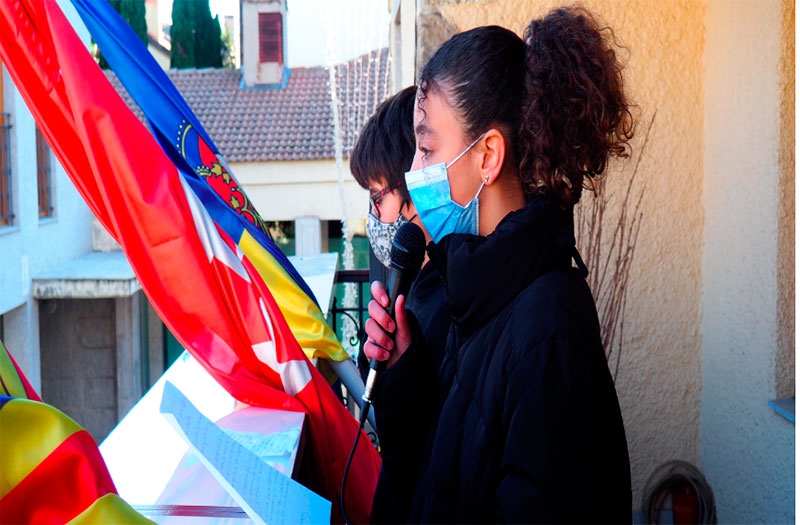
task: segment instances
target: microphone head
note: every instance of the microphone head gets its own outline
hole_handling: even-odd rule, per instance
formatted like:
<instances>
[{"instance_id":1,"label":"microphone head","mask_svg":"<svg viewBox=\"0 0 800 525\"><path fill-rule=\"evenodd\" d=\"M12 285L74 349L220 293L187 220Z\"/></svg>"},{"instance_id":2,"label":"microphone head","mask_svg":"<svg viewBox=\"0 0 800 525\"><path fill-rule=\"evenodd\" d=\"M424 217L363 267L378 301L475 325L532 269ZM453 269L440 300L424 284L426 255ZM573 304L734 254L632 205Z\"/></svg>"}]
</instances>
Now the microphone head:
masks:
<instances>
[{"instance_id":1,"label":"microphone head","mask_svg":"<svg viewBox=\"0 0 800 525\"><path fill-rule=\"evenodd\" d=\"M421 267L424 258L425 248L425 237L420 227L413 223L408 222L401 225L394 238L390 255L392 266L411 273L414 277Z\"/></svg>"}]
</instances>

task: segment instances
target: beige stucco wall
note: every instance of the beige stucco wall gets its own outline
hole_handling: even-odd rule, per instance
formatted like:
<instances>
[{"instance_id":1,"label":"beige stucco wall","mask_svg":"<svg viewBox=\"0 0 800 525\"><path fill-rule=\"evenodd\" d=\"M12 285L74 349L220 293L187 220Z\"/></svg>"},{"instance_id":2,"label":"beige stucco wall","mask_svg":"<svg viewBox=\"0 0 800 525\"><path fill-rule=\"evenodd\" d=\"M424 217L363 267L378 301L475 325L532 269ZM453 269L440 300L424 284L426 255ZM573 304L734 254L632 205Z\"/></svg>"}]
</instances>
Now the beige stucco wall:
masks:
<instances>
[{"instance_id":1,"label":"beige stucco wall","mask_svg":"<svg viewBox=\"0 0 800 525\"><path fill-rule=\"evenodd\" d=\"M350 173L346 159L342 166L343 186L340 190L339 173L334 160L320 160L318 161L294 161L259 163L231 163L231 169L264 219L270 221L290 221L302 217L316 217L322 220L358 219L366 216L368 208L368 192L358 185ZM345 206L341 207L343 193Z\"/></svg>"},{"instance_id":2,"label":"beige stucco wall","mask_svg":"<svg viewBox=\"0 0 800 525\"><path fill-rule=\"evenodd\" d=\"M656 467L673 458L689 461L706 473L716 493L720 522L781 521L793 514L793 426L769 410L766 403L781 391L793 392L794 372L785 365L795 357L790 342L794 340L794 115L793 2L786 0L583 0L583 4L613 28L619 41L630 50L624 75L640 121L632 159L641 154L645 125L655 112L654 125L636 177L645 185L642 224L630 277L622 357L616 383L629 441L635 510L639 510L645 482ZM445 19L422 27L454 25L458 31L485 24L499 24L521 33L528 21L553 7L573 2L497 0L482 1L422 0L421 14L436 12ZM608 178L611 190L621 192L620 184L632 167L617 163Z\"/></svg>"},{"instance_id":3,"label":"beige stucco wall","mask_svg":"<svg viewBox=\"0 0 800 525\"><path fill-rule=\"evenodd\" d=\"M697 463L701 373L699 321L702 284L702 208L703 56L704 3L693 0L672 1L640 0L634 4L617 0L583 2L613 28L619 41L630 49L625 78L640 121L639 135L634 144L633 160L639 155L646 122L656 113L654 124L636 178L646 184L643 205L643 217L630 278L623 349L616 383L629 443L635 506L639 506L642 490L651 472L664 461L677 458ZM521 33L528 21L563 3L555 1L527 3L523 9L515 0L497 0L493 2L444 5L441 10L462 30L476 25L499 24ZM631 165L618 164L608 178L611 190L621 194L620 179L631 172Z\"/></svg>"},{"instance_id":4,"label":"beige stucco wall","mask_svg":"<svg viewBox=\"0 0 800 525\"><path fill-rule=\"evenodd\" d=\"M706 130L704 202L706 213L704 232L703 361L700 461L717 497L720 522L763 523L788 523L794 520L794 425L768 410L765 403L779 394L794 357L787 345L794 334L793 302L794 196L794 97L787 92L794 69L793 44L793 3L776 0L725 1L709 0L707 17L706 74Z\"/></svg>"},{"instance_id":5,"label":"beige stucco wall","mask_svg":"<svg viewBox=\"0 0 800 525\"><path fill-rule=\"evenodd\" d=\"M781 284L778 307L779 327L778 357L776 361L776 397L785 397L794 396L795 358L795 245L795 114L795 39L794 0L781 0L782 8L780 37L778 43L780 47L780 116L780 129L778 166L781 174L778 192L779 205L778 212L779 227L778 280Z\"/></svg>"}]
</instances>

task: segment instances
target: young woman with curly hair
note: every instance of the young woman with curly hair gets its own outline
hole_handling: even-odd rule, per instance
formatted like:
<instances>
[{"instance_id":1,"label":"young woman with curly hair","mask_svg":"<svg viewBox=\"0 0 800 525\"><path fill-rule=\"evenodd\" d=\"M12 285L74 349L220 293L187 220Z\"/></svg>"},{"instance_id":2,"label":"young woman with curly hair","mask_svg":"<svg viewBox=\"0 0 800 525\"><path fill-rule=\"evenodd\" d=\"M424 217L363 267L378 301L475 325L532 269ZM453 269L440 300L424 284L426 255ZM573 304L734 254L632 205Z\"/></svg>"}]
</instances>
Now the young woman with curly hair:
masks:
<instances>
[{"instance_id":1,"label":"young woman with curly hair","mask_svg":"<svg viewBox=\"0 0 800 525\"><path fill-rule=\"evenodd\" d=\"M626 155L633 126L611 30L601 29L591 14L581 8L560 8L529 24L522 39L509 30L494 26L478 28L455 35L438 50L421 73L414 117L417 151L405 184L432 241L426 248L443 294L417 289L414 297L443 297L437 307L446 310L449 323L445 344L430 344L418 318L397 299L394 321L384 310L388 303L384 287L373 283L365 353L389 364L375 388L374 403L384 463L373 506L372 521L532 523L541 522L631 522L630 464L620 408L603 350L596 309L575 244L572 213L584 185L604 173L609 157Z\"/></svg>"}]
</instances>

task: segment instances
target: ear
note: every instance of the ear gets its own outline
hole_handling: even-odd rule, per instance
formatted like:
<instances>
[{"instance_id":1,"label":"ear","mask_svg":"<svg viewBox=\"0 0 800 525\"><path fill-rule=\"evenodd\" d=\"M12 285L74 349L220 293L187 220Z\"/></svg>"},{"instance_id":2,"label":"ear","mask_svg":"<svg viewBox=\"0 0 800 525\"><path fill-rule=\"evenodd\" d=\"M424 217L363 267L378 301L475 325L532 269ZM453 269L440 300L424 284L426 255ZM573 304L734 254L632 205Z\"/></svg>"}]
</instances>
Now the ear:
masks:
<instances>
[{"instance_id":1,"label":"ear","mask_svg":"<svg viewBox=\"0 0 800 525\"><path fill-rule=\"evenodd\" d=\"M482 154L480 168L480 176L487 186L491 185L498 177L502 169L506 153L506 141L502 134L499 130L493 128L488 130L481 140L482 150Z\"/></svg>"}]
</instances>

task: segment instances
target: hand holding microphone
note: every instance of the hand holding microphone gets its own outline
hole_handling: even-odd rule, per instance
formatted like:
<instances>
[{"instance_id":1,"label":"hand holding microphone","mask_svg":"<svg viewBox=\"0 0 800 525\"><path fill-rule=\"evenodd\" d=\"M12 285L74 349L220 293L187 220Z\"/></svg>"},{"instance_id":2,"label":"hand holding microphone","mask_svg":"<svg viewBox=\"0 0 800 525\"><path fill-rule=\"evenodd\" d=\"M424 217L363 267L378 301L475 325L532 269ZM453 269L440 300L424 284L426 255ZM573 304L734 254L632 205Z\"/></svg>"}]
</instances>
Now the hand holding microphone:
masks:
<instances>
[{"instance_id":1,"label":"hand holding microphone","mask_svg":"<svg viewBox=\"0 0 800 525\"><path fill-rule=\"evenodd\" d=\"M364 347L365 354L370 358L370 370L362 400L371 404L372 391L377 374L382 371L388 359L396 360L407 348L410 343L404 309L406 296L422 265L425 249L425 238L421 229L415 224L409 222L402 225L395 236L391 252L391 272L385 289L379 281L372 283L371 290L373 298L368 307L370 317L367 321L365 327L368 339ZM398 302L400 296L404 297Z\"/></svg>"}]
</instances>

